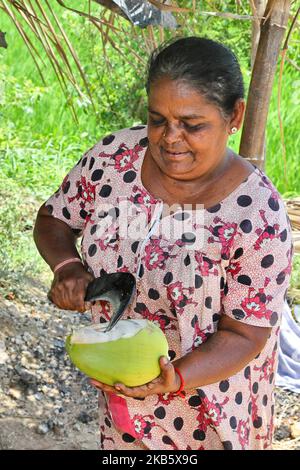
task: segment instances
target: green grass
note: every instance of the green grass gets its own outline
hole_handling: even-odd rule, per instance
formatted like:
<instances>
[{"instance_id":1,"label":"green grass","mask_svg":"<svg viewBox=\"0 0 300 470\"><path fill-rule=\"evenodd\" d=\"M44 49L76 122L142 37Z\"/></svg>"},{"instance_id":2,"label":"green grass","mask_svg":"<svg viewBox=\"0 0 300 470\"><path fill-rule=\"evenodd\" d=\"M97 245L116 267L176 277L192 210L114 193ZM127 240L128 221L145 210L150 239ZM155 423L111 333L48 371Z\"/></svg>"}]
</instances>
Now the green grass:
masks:
<instances>
[{"instance_id":1,"label":"green grass","mask_svg":"<svg viewBox=\"0 0 300 470\"><path fill-rule=\"evenodd\" d=\"M35 216L38 206L37 202L28 189L22 187L11 178L4 178L0 176L0 199L2 202L0 205L0 256L1 263L0 268L0 279L5 278L7 272L17 272L21 276L25 274L39 275L44 280L49 281L49 270L46 264L39 255L33 241L32 232Z\"/></svg>"},{"instance_id":2,"label":"green grass","mask_svg":"<svg viewBox=\"0 0 300 470\"><path fill-rule=\"evenodd\" d=\"M2 268L18 269L33 272L42 272L46 267L37 254L32 239L32 228L36 210L45 199L55 191L66 173L89 147L105 135L119 128L130 126L144 119L145 113L143 108L137 113L137 105L144 96L143 82L132 65L124 62L113 49L108 49L112 66L111 74L103 67L101 41L95 29L88 26L83 19L69 12L64 13L62 21L88 75L95 98L96 113L85 99L80 100L71 91L79 121L75 123L50 66L43 70L47 84L42 83L34 64L23 42L6 15L0 12L0 31L7 31L6 39L9 45L8 50L0 49L0 213L1 217L0 236L0 257ZM284 71L281 111L284 125L285 135L287 178L284 177L284 164L277 113L277 74L272 96L267 128L267 160L266 171L283 195L300 195L300 180L297 160L300 144L300 85L297 71L287 64ZM209 35L213 39L224 40L238 55L247 85L250 79L249 64L249 51L250 29L246 22L237 23L232 21L226 23L219 18L207 18L198 20L190 20L185 30L187 34ZM238 151L239 136L233 136L228 144ZM133 48L139 49L138 43L132 43Z\"/></svg>"}]
</instances>

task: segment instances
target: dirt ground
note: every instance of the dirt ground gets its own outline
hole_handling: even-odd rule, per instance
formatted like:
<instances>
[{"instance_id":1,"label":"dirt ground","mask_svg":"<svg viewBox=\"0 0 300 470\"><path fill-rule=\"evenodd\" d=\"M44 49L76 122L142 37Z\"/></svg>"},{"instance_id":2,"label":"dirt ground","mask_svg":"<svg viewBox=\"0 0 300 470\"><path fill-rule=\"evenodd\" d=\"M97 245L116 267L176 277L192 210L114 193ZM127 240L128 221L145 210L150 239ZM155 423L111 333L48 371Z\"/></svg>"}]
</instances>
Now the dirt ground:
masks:
<instances>
[{"instance_id":1,"label":"dirt ground","mask_svg":"<svg viewBox=\"0 0 300 470\"><path fill-rule=\"evenodd\" d=\"M65 337L75 327L89 323L89 315L61 311L47 301L45 284L27 277L21 277L7 273L0 283L0 449L53 450L71 450L98 449L97 400L97 393L89 384L87 378L74 368L65 353L64 346ZM300 404L299 395L280 389L276 389L276 429L273 449L300 450Z\"/></svg>"}]
</instances>

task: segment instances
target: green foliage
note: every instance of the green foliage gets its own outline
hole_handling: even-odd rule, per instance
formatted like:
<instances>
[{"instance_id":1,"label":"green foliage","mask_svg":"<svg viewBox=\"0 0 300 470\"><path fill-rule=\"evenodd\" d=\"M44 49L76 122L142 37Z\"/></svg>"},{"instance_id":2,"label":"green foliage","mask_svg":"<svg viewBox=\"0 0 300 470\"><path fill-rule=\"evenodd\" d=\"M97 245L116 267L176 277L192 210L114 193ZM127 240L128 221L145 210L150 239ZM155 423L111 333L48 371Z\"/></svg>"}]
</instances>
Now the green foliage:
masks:
<instances>
[{"instance_id":1,"label":"green foliage","mask_svg":"<svg viewBox=\"0 0 300 470\"><path fill-rule=\"evenodd\" d=\"M84 70L89 80L91 92L94 97L96 110L93 110L86 92L79 96L69 85L69 92L74 102L79 123L74 121L53 71L48 65L42 69L47 83L43 83L23 42L13 25L4 13L0 13L0 29L7 32L8 49L0 49L0 188L2 225L0 229L1 263L7 263L20 269L42 271L44 264L35 251L31 232L37 207L55 191L66 173L87 149L94 145L101 137L115 130L133 125L146 120L144 81L144 69L131 52L140 55L146 64L147 57L142 48L143 38L141 30L136 30L136 37L121 44L112 36L120 49L119 53L108 43L104 51L98 31L83 18L60 8L60 19L79 57ZM285 133L287 175L284 179L284 166L277 112L277 93L278 73L274 87L267 128L267 173L283 194L300 194L300 180L298 174L297 154L300 144L299 117L300 86L296 70L287 64L284 71L281 110ZM214 17L190 15L181 22L182 28L175 34L206 36L226 44L237 54L247 86L250 80L250 59L251 23L247 21L237 21ZM236 1L220 2L222 11L236 11ZM123 20L124 37L128 38L133 27ZM231 138L230 146L238 150L240 136L236 135ZM299 44L293 42L290 49L296 58L299 53ZM211 10L205 2L200 2L202 10ZM83 3L77 0L71 3L75 7ZM167 31L165 39L169 38L173 33ZM99 8L94 1L93 8ZM52 6L59 9L56 2ZM105 57L109 57L109 66Z\"/></svg>"},{"instance_id":2,"label":"green foliage","mask_svg":"<svg viewBox=\"0 0 300 470\"><path fill-rule=\"evenodd\" d=\"M278 103L277 105L278 94L279 74L277 74L272 93L271 103L268 118L266 137L267 144L266 163L266 172L275 183L279 191L287 197L292 197L300 194L299 161L300 135L300 80L298 72L288 64L286 63L283 74L282 81L281 104L280 109L284 132L284 142L286 149L286 162L285 159L280 134L280 130L278 116Z\"/></svg>"},{"instance_id":3,"label":"green foliage","mask_svg":"<svg viewBox=\"0 0 300 470\"><path fill-rule=\"evenodd\" d=\"M21 275L26 273L37 274L46 280L49 273L45 263L39 255L34 244L32 234L33 225L37 208L37 202L30 192L12 179L0 175L0 242L0 258L1 262L0 271L0 279L8 272L13 272L17 271Z\"/></svg>"}]
</instances>

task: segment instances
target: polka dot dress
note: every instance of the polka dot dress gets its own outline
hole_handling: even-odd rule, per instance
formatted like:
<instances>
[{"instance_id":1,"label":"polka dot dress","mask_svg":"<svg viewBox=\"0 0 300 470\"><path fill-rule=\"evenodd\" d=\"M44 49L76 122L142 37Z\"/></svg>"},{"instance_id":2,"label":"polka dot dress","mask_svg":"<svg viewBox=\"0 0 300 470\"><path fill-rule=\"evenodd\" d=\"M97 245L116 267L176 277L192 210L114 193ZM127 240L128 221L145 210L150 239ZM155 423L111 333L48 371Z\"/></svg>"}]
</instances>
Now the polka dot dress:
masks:
<instances>
[{"instance_id":1,"label":"polka dot dress","mask_svg":"<svg viewBox=\"0 0 300 470\"><path fill-rule=\"evenodd\" d=\"M100 420L100 449L159 449L202 450L225 449L270 449L272 440L274 408L273 390L277 363L277 347L280 321L291 270L292 254L290 225L280 196L268 178L258 168L227 197L214 207L200 211L200 217L179 207L167 214L162 200L154 198L142 184L141 169L147 145L147 126L137 126L105 137L85 154L65 178L60 188L46 203L49 212L70 226L75 233L82 235L82 256L88 268L96 277L105 272L128 271L136 275L138 287L136 297L126 313L127 318L145 318L157 323L168 338L170 360L174 360L196 349L218 330L218 323L222 315L227 315L238 322L261 327L273 327L264 349L244 369L220 382L186 391L184 399L170 394L150 396L143 400L129 399L113 394L99 396ZM111 314L108 302L100 301L93 306L92 313L95 322L107 322ZM171 236L163 229L164 225L173 229Z\"/></svg>"}]
</instances>

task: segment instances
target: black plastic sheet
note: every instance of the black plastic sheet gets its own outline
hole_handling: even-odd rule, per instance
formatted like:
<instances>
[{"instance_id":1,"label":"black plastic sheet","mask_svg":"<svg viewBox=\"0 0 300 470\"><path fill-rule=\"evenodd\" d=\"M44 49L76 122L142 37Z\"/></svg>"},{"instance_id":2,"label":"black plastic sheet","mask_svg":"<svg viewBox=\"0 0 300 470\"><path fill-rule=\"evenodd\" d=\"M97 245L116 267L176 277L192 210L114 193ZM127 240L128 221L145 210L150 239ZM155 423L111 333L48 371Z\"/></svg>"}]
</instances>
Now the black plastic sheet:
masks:
<instances>
[{"instance_id":1,"label":"black plastic sheet","mask_svg":"<svg viewBox=\"0 0 300 470\"><path fill-rule=\"evenodd\" d=\"M176 28L177 24L176 20L172 13L163 11L153 5L145 0L136 1L134 0L113 0L112 3L116 4L126 15L133 24L143 28L149 25L160 25L167 28Z\"/></svg>"}]
</instances>

